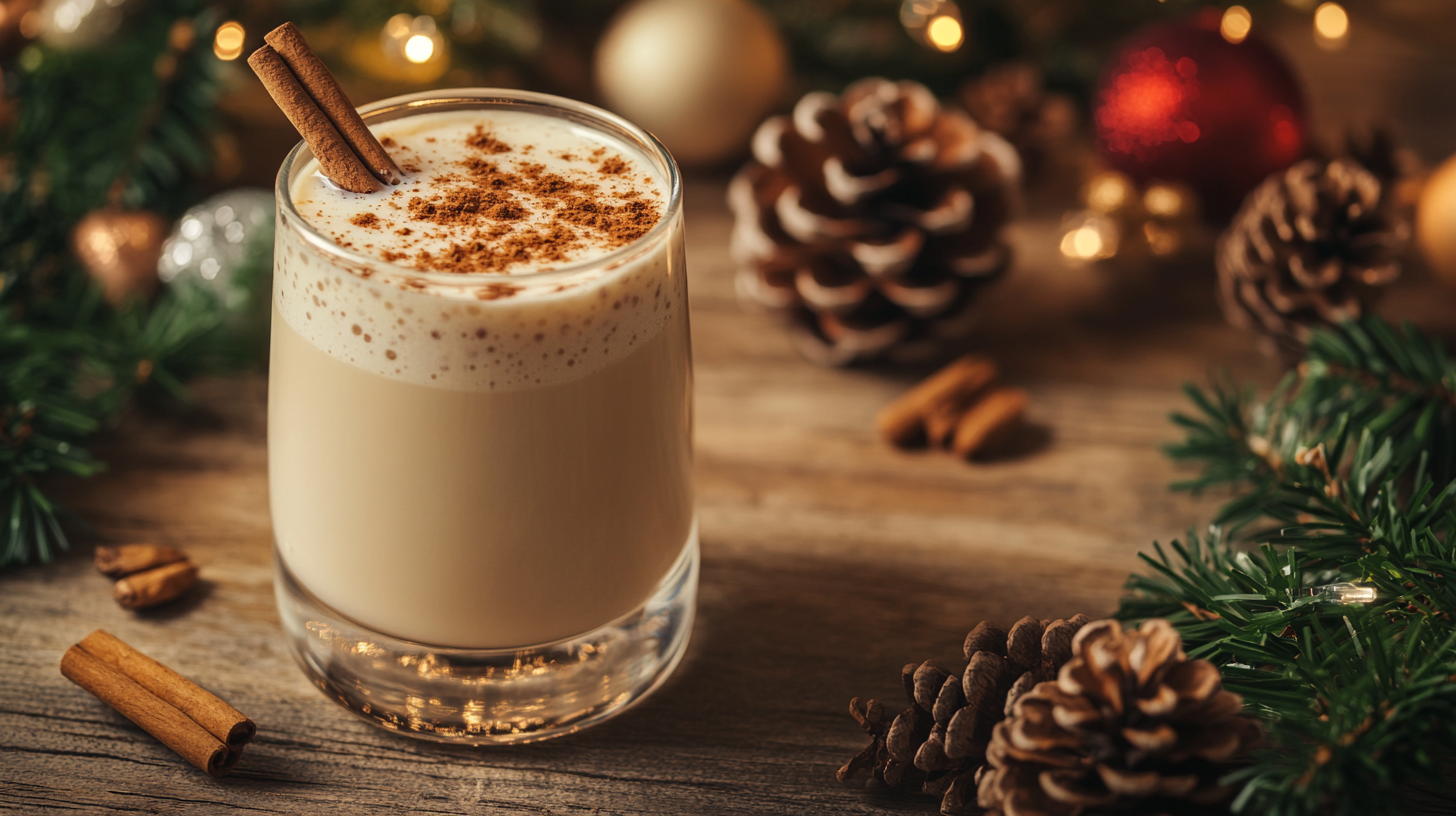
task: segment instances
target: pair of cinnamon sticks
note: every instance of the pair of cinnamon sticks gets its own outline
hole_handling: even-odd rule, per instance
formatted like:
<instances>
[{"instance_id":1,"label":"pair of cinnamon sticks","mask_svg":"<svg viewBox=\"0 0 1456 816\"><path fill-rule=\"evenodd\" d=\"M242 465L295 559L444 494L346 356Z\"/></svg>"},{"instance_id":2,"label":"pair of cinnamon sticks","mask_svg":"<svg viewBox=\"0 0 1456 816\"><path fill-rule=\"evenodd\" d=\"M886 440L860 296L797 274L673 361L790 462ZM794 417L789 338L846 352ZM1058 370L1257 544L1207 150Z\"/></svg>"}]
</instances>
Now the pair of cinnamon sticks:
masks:
<instances>
[{"instance_id":1,"label":"pair of cinnamon sticks","mask_svg":"<svg viewBox=\"0 0 1456 816\"><path fill-rule=\"evenodd\" d=\"M922 382L881 411L877 418L877 425L883 437L894 446L905 448L928 444L935 448L948 447L960 457L969 459L1002 443L1020 426L1029 397L1024 389L995 386L999 371L991 359L969 354L951 363Z\"/></svg>"},{"instance_id":2,"label":"pair of cinnamon sticks","mask_svg":"<svg viewBox=\"0 0 1456 816\"><path fill-rule=\"evenodd\" d=\"M196 767L214 777L224 776L237 762L245 745L256 735L256 724L224 701L103 630L96 630L67 650L60 664L62 674L132 721Z\"/></svg>"},{"instance_id":3,"label":"pair of cinnamon sticks","mask_svg":"<svg viewBox=\"0 0 1456 816\"><path fill-rule=\"evenodd\" d=\"M185 551L166 546L149 544L96 547L94 562L98 570L109 577L116 579L113 595L118 604L125 608L135 610L149 608L176 599L188 591L196 582L198 570Z\"/></svg>"},{"instance_id":4,"label":"pair of cinnamon sticks","mask_svg":"<svg viewBox=\"0 0 1456 816\"><path fill-rule=\"evenodd\" d=\"M323 173L340 188L358 193L369 193L399 182L403 173L365 124L329 69L313 51L292 23L285 23L265 36L266 44L249 57L248 62L279 106L310 147Z\"/></svg>"}]
</instances>

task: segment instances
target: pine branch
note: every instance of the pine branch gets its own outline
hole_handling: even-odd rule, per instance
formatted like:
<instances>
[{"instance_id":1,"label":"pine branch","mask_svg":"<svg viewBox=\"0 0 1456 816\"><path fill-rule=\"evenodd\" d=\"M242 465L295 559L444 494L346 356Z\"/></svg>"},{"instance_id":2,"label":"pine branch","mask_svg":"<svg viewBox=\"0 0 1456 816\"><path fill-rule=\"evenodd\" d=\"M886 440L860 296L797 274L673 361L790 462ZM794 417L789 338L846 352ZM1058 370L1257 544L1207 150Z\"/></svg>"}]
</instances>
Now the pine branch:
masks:
<instances>
[{"instance_id":1,"label":"pine branch","mask_svg":"<svg viewBox=\"0 0 1456 816\"><path fill-rule=\"evenodd\" d=\"M169 287L154 303L110 307L69 252L70 234L81 217L102 206L121 206L175 215L196 199L196 180L210 162L208 142L222 67L205 46L217 24L217 10L198 0L156 0L127 18L126 30L97 48L67 51L32 43L5 72L16 83L19 114L0 144L13 181L0 187L0 486L0 565L49 560L67 545L58 507L43 491L46 476L89 476L104 467L84 449L89 436L114 419L138 393L187 402L186 380L203 373L235 370L255 360L252 337L229 324L223 304L209 293ZM272 252L271 243L255 246L246 273L254 278Z\"/></svg>"},{"instance_id":2,"label":"pine branch","mask_svg":"<svg viewBox=\"0 0 1456 816\"><path fill-rule=\"evenodd\" d=\"M1452 479L1453 368L1442 350L1410 326L1398 331L1376 319L1316 336L1297 379L1288 379L1264 402L1221 383L1210 394L1188 389L1199 413L1174 419L1189 436L1168 450L1176 458L1201 464L1204 470L1185 488L1231 485L1243 492L1221 511L1207 543L1194 536L1143 556L1151 572L1131 577L1119 618L1168 617L1183 633L1189 653L1222 665L1226 684L1269 723L1270 751L1235 780L1244 784L1237 810L1288 816L1398 812L1403 786L1436 773L1434 755L1456 748L1456 683L1455 587L1446 577L1456 571L1456 480ZM1351 605L1349 592L1374 593L1371 602Z\"/></svg>"}]
</instances>

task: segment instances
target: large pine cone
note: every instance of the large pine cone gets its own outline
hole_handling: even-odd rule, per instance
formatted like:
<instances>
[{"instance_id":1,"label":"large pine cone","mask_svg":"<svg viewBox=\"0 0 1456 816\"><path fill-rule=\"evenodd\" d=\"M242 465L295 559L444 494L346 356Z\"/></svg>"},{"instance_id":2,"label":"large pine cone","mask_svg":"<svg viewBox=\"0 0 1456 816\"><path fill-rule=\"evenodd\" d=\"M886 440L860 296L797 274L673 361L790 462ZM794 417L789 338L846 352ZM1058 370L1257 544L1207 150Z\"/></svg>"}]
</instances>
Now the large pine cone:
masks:
<instances>
[{"instance_id":1,"label":"large pine cone","mask_svg":"<svg viewBox=\"0 0 1456 816\"><path fill-rule=\"evenodd\" d=\"M1397 257L1409 238L1409 223L1391 207L1379 178L1352 159L1342 158L1328 161L1306 160L1270 177L1250 193L1217 245L1221 305L1230 323L1266 335L1281 351L1296 355L1307 341L1312 328L1357 318L1370 308L1381 288L1398 278L1401 269Z\"/></svg>"},{"instance_id":2,"label":"large pine cone","mask_svg":"<svg viewBox=\"0 0 1456 816\"><path fill-rule=\"evenodd\" d=\"M1073 636L1089 619L1081 614L1069 620L1041 621L1027 616L1007 631L987 622L980 623L967 637L964 648L969 663L960 677L932 661L904 666L901 679L911 706L889 720L880 701L855 698L850 705L851 714L872 739L869 745L837 772L841 782L862 770L869 770L877 779L893 787L918 786L925 793L943 796L941 812L950 816L972 812L975 799L975 772L983 764L994 725L1006 715L1015 699L1043 679L1056 676L1059 667L1071 657Z\"/></svg>"},{"instance_id":3,"label":"large pine cone","mask_svg":"<svg viewBox=\"0 0 1456 816\"><path fill-rule=\"evenodd\" d=\"M1079 632L1072 645L1074 656L1062 667L1057 680L1040 683L1017 700L1008 719L996 725L979 782L979 804L991 814L1010 816L1076 816L1083 813L1156 814L1193 814L1225 812L1230 791L1217 783L1227 764L1258 742L1262 733L1257 721L1243 715L1241 697L1222 689L1218 669L1206 660L1186 660L1178 633L1164 619L1146 621L1136 633L1125 633L1116 620L1092 622Z\"/></svg>"},{"instance_id":4,"label":"large pine cone","mask_svg":"<svg viewBox=\"0 0 1456 816\"><path fill-rule=\"evenodd\" d=\"M740 266L737 289L746 301L790 314L798 347L811 360L838 365L873 359L912 360L932 357L948 340L964 335L976 291L1006 270L1010 256L1001 231L1010 216L1021 171L1016 151L1003 138L980 128L964 113L942 108L930 91L918 83L868 79L853 83L840 98L820 91L801 98L791 116L773 117L760 126L752 141L754 158L736 175L728 192L735 219L731 253Z\"/></svg>"}]
</instances>

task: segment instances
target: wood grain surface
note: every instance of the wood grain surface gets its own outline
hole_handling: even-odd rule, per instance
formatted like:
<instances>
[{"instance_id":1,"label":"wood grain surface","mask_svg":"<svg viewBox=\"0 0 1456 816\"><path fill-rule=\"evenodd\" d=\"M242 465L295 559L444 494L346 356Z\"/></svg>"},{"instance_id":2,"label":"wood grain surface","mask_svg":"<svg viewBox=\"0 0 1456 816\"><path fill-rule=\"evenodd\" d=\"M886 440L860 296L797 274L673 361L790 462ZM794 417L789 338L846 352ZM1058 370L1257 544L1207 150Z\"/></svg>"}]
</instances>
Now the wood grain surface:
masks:
<instances>
[{"instance_id":1,"label":"wood grain surface","mask_svg":"<svg viewBox=\"0 0 1456 816\"><path fill-rule=\"evenodd\" d=\"M273 606L262 377L201 383L203 410L187 416L131 415L97 446L112 468L91 481L56 484L66 504L94 527L61 562L0 572L0 809L29 813L435 813L814 814L934 812L928 799L836 784L833 771L864 744L846 709L851 696L877 696L900 705L899 666L934 656L954 663L966 631L985 617L1008 624L1024 614L1052 617L1110 611L1139 550L1204 521L1218 497L1197 500L1165 489L1177 473L1157 449L1176 435L1165 415L1183 405L1177 386L1219 370L1269 385L1279 372L1217 315L1207 263L1137 271L1066 267L1055 254L1059 209L1034 212L1014 228L1017 268L988 298L973 344L1000 360L1008 380L1031 391L1030 418L1045 431L1043 444L1014 457L972 466L944 454L896 452L875 439L873 414L924 372L820 369L800 360L769 316L742 311L734 299L722 181L703 180L688 187L689 260L697 383L697 473L704 558L698 623L684 664L658 694L611 723L562 740L508 749L443 747L398 737L354 719L308 684L289 656ZM97 627L104 627L234 704L258 723L258 737L229 778L211 780L59 675L64 648ZM203 583L185 602L149 613L127 613L112 602L109 582L89 565L92 545L140 541L186 547L201 566ZM1386 310L1448 329L1451 298L1414 274L1389 299ZM1316 82L1315 99L1334 98L1330 83Z\"/></svg>"},{"instance_id":2,"label":"wood grain surface","mask_svg":"<svg viewBox=\"0 0 1456 816\"><path fill-rule=\"evenodd\" d=\"M1156 448L1172 436L1164 414L1179 405L1178 383L1214 365L1232 364L1242 375L1269 375L1248 341L1222 326L1211 303L1207 271L1119 279L1095 268L1067 269L1045 249L1054 243L1053 222L1037 219L1017 227L1019 270L990 296L977 343L1032 393L1031 417L1049 436L1041 450L974 467L945 454L896 452L874 437L873 414L916 378L913 372L825 370L801 361L769 316L744 312L733 297L721 184L704 184L689 191L689 260L697 383L697 471L704 555L699 622L682 668L655 697L603 727L564 740L512 749L446 749L394 736L353 719L308 684L289 656L273 607L262 377L203 383L205 410L190 416L131 415L100 447L112 469L97 479L60 485L66 503L96 528L61 564L8 571L0 584L0 807L192 813L197 807L316 814L400 808L411 812L830 813L917 809L917 801L838 786L832 773L862 742L845 709L852 695L897 698L899 665L934 656L954 661L965 632L979 620L1108 612L1139 548L1199 521L1201 507L1164 489L1175 473ZM102 626L231 702L259 724L259 736L229 778L209 780L59 675L56 664L67 645ZM202 568L203 587L180 605L138 615L119 609L88 557L92 544L149 541L188 548Z\"/></svg>"}]
</instances>

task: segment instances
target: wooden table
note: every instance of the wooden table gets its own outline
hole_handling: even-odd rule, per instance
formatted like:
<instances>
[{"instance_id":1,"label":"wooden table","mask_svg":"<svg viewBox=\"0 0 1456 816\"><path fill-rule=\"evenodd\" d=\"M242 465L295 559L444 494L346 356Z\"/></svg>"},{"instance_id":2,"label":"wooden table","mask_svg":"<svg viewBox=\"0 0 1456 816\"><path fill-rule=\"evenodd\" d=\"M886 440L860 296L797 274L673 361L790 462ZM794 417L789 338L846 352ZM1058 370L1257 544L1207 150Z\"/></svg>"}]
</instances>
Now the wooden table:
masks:
<instances>
[{"instance_id":1,"label":"wooden table","mask_svg":"<svg viewBox=\"0 0 1456 816\"><path fill-rule=\"evenodd\" d=\"M832 772L863 743L845 708L853 695L898 699L898 667L934 656L954 661L965 632L979 620L1108 613L1139 549L1199 521L1202 508L1164 489L1174 472L1155 447L1173 436L1164 414L1181 404L1177 384L1217 362L1254 374L1266 368L1248 340L1221 325L1205 270L1127 280L1094 268L1068 269L1052 253L1054 224L1045 218L1017 226L1018 270L988 297L979 344L1033 394L1032 418L1051 433L1047 447L1023 458L972 466L944 454L899 452L880 443L873 430L874 413L916 378L913 372L825 370L799 360L771 318L738 307L725 248L729 225L719 183L688 190L689 259L697 381L697 470L704 559L699 619L687 659L665 687L641 706L605 726L565 740L511 749L444 749L391 735L355 720L309 685L288 654L273 605L262 377L203 383L205 411L190 417L131 416L100 448L112 469L100 478L64 485L66 502L98 530L58 564L10 570L0 577L0 804L40 809L74 807L167 812L194 803L285 813L356 813L371 807L428 812L874 812L915 803L836 784ZM209 780L58 674L57 663L66 646L102 626L218 693L259 722L259 736L231 777ZM89 565L90 544L141 540L185 546L201 564L206 583L187 602L144 615L114 605L109 583Z\"/></svg>"},{"instance_id":2,"label":"wooden table","mask_svg":"<svg viewBox=\"0 0 1456 816\"><path fill-rule=\"evenodd\" d=\"M978 621L1109 613L1139 550L1206 520L1217 497L1198 500L1165 489L1177 473L1156 448L1176 435L1165 414L1184 405L1176 387L1220 368L1268 385L1278 372L1218 316L1205 265L1138 272L1066 267L1055 254L1057 208L1047 207L1016 226L1017 268L988 298L975 343L1032 393L1031 418L1050 432L1047 446L1024 457L971 466L944 454L899 452L876 440L873 414L924 372L822 369L799 360L769 317L740 310L733 295L721 181L691 183L687 199L698 419L697 472L704 556L699 618L688 655L670 682L641 706L603 726L563 740L509 749L449 748L397 737L355 720L312 688L291 660L274 612L265 466L264 379L201 383L204 411L188 417L131 416L97 447L112 469L100 478L64 485L64 500L97 530L57 564L0 572L0 808L29 812L506 813L836 814L934 811L925 799L837 785L833 771L864 743L845 710L851 696L878 696L900 706L899 666L928 658L957 659L963 634ZM62 677L56 666L66 646L102 626L230 700L259 723L259 736L231 777L210 780ZM185 602L149 614L130 614L112 603L109 584L88 563L91 544L142 540L185 546L202 565L205 584ZM1452 301L1415 275L1388 302L1389 310L1438 323ZM1314 99L1335 99L1343 78L1315 81ZM1301 57L1327 67L1361 60L1321 55L1309 46Z\"/></svg>"}]
</instances>

